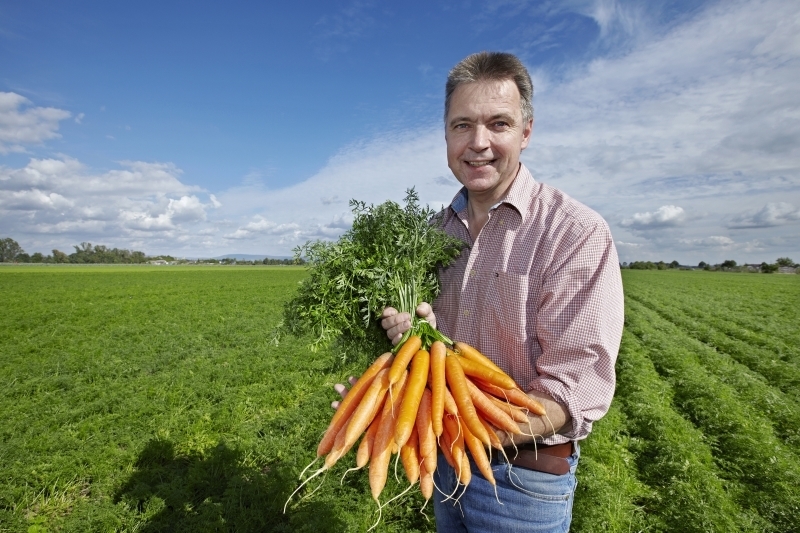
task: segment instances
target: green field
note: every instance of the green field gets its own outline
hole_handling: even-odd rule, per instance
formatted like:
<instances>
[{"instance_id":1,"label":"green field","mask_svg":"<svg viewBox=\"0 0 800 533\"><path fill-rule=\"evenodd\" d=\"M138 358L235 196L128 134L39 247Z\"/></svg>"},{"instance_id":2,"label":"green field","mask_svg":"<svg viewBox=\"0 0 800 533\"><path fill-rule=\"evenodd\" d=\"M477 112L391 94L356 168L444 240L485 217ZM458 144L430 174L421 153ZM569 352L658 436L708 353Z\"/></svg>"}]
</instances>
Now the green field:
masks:
<instances>
[{"instance_id":1,"label":"green field","mask_svg":"<svg viewBox=\"0 0 800 533\"><path fill-rule=\"evenodd\" d=\"M271 341L282 307L305 272L293 267L4 267L0 268L0 293L5 306L0 321L0 531L135 531L139 532L208 531L364 531L376 520L365 474L357 471L340 480L351 459L336 467L312 497L293 501L284 515L283 507L303 467L313 459L316 443L331 414L332 385L359 370L359 362L336 353L309 353L302 340L286 339L277 347ZM573 531L797 531L800 515L800 276L625 270L626 326L619 360L617 394L611 410L584 444L574 514ZM434 531L432 511L419 512L422 500L414 492L385 509L379 531ZM399 494L403 484L391 482L384 494Z\"/></svg>"}]
</instances>

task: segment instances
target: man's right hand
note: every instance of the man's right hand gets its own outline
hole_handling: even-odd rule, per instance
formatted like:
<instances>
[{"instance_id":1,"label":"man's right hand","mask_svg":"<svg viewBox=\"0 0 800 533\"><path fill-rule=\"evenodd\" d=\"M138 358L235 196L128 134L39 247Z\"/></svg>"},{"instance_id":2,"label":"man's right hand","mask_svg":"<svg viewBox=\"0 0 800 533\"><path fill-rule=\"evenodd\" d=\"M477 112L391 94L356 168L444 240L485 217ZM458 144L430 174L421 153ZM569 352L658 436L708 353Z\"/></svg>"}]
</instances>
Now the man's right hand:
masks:
<instances>
[{"instance_id":1,"label":"man's right hand","mask_svg":"<svg viewBox=\"0 0 800 533\"><path fill-rule=\"evenodd\" d=\"M409 313L400 313L392 307L388 307L383 310L381 325L387 331L387 335L394 346L398 343L406 331L411 328L411 317ZM428 321L435 329L436 325L436 318L429 303L423 302L416 309L416 315Z\"/></svg>"}]
</instances>

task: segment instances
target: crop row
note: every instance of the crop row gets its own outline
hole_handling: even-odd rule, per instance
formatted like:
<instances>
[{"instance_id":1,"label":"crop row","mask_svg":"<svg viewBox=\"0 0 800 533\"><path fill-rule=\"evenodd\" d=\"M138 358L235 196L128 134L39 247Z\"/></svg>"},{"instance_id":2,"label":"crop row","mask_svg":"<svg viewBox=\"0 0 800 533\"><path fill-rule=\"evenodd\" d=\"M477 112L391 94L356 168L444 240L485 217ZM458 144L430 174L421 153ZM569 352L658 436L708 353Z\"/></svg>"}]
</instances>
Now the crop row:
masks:
<instances>
[{"instance_id":1,"label":"crop row","mask_svg":"<svg viewBox=\"0 0 800 533\"><path fill-rule=\"evenodd\" d=\"M752 364L763 367L765 376L780 382L790 379L800 386L800 347L774 333L750 329L736 322L744 315L725 308L721 309L700 299L693 301L686 301L676 298L665 298L663 292L654 287L641 287L629 295L658 310L661 315L669 320L674 320L678 326L702 337L703 342L713 344L732 355L748 358ZM795 333L796 327L787 326L781 331L785 335Z\"/></svg>"},{"instance_id":2,"label":"crop row","mask_svg":"<svg viewBox=\"0 0 800 533\"><path fill-rule=\"evenodd\" d=\"M631 296L636 300L657 312L665 320L672 323L686 335L691 336L703 343L729 356L764 377L773 385L785 393L795 398L800 398L800 368L795 361L782 359L780 352L747 343L727 335L718 329L719 322L699 315L686 312L667 302L645 297Z\"/></svg>"},{"instance_id":3,"label":"crop row","mask_svg":"<svg viewBox=\"0 0 800 533\"><path fill-rule=\"evenodd\" d=\"M764 412L762 404L755 399L747 400L739 387L730 384L714 372L730 375L730 371L722 371L724 357L701 357L697 354L708 353L708 348L688 337L674 325L633 299L628 298L626 331L637 338L646 349L657 373L670 384L674 392L673 401L675 408L701 431L713 452L715 462L725 480L732 484L730 492L740 507L745 511L754 510L771 525L770 531L792 531L800 521L800 468L797 455L775 429L775 422ZM735 490L739 485L746 490Z\"/></svg>"},{"instance_id":4,"label":"crop row","mask_svg":"<svg viewBox=\"0 0 800 533\"><path fill-rule=\"evenodd\" d=\"M675 395L680 392L671 383L660 376L651 358L652 350L633 334L626 331L618 365L618 390L616 399L629 420L627 431L632 435L640 478L652 489L652 496L643 502L647 513L649 526L656 531L675 531L680 523L680 531L762 531L767 529L766 521L751 510L740 506L738 496L746 491L742 485L726 478L714 460L715 451L702 429L695 426L675 409Z\"/></svg>"},{"instance_id":5,"label":"crop row","mask_svg":"<svg viewBox=\"0 0 800 533\"><path fill-rule=\"evenodd\" d=\"M646 311L658 315L663 322L663 327L672 327L675 334L671 344L694 354L707 370L736 390L743 401L759 406L761 414L770 420L778 436L797 453L800 453L800 404L798 400L798 371L796 367L786 364L778 366L786 373L780 374L776 369L776 362L763 362L770 357L753 347L749 352L746 346L739 346L735 341L729 341L709 327L681 316L677 310L660 307ZM631 296L630 301L645 307L645 303Z\"/></svg>"},{"instance_id":6,"label":"crop row","mask_svg":"<svg viewBox=\"0 0 800 533\"><path fill-rule=\"evenodd\" d=\"M591 438L582 442L578 484L573 511L573 530L587 533L617 531L643 531L647 520L642 501L653 496L654 492L638 478L635 454L631 451L632 439L628 432L629 423L616 400L600 423L595 424Z\"/></svg>"},{"instance_id":7,"label":"crop row","mask_svg":"<svg viewBox=\"0 0 800 533\"><path fill-rule=\"evenodd\" d=\"M708 275L704 273L653 273L649 276L641 276L639 272L625 271L626 292L639 295L646 292L654 294L659 300L668 301L684 310L693 309L699 316L716 318L723 325L729 326L725 333L746 342L762 346L777 353L792 352L796 355L800 352L800 330L796 326L800 318L800 310L795 303L800 300L800 278L793 276L757 276L726 274Z\"/></svg>"}]
</instances>

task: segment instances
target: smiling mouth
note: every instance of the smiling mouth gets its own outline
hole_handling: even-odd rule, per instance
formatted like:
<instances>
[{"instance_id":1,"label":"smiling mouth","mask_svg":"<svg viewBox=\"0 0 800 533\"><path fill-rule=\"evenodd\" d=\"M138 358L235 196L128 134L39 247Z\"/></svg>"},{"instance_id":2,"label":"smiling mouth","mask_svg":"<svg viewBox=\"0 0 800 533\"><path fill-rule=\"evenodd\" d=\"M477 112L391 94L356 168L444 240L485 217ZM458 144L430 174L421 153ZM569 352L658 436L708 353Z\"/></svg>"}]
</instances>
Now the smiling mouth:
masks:
<instances>
[{"instance_id":1,"label":"smiling mouth","mask_svg":"<svg viewBox=\"0 0 800 533\"><path fill-rule=\"evenodd\" d=\"M488 161L469 161L465 162L470 166L475 167L480 167L488 165L494 162L496 160L490 160Z\"/></svg>"}]
</instances>

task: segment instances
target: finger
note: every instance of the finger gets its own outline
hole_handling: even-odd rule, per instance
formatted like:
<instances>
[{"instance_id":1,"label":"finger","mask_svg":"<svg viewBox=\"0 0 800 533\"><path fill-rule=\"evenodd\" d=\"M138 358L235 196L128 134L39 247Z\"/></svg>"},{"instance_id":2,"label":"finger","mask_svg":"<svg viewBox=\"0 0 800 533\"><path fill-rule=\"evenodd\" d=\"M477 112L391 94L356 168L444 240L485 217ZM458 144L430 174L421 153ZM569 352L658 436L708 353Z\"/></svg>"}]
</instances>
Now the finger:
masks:
<instances>
[{"instance_id":1,"label":"finger","mask_svg":"<svg viewBox=\"0 0 800 533\"><path fill-rule=\"evenodd\" d=\"M410 321L410 317L409 313L395 313L382 319L381 324L384 329L389 329L392 327L394 327L400 323L406 321Z\"/></svg>"},{"instance_id":2,"label":"finger","mask_svg":"<svg viewBox=\"0 0 800 533\"><path fill-rule=\"evenodd\" d=\"M436 318L431 305L426 302L422 302L416 309L417 315L423 318L429 322L436 329Z\"/></svg>"},{"instance_id":3,"label":"finger","mask_svg":"<svg viewBox=\"0 0 800 533\"><path fill-rule=\"evenodd\" d=\"M405 321L387 330L387 336L396 344L406 331L410 329L411 325L411 321Z\"/></svg>"},{"instance_id":4,"label":"finger","mask_svg":"<svg viewBox=\"0 0 800 533\"><path fill-rule=\"evenodd\" d=\"M381 315L382 318L387 318L395 315L399 313L398 312L395 308L391 307L385 307Z\"/></svg>"},{"instance_id":5,"label":"finger","mask_svg":"<svg viewBox=\"0 0 800 533\"><path fill-rule=\"evenodd\" d=\"M335 391L340 394L341 397L344 398L349 390L342 384L335 384L334 387Z\"/></svg>"},{"instance_id":6,"label":"finger","mask_svg":"<svg viewBox=\"0 0 800 533\"><path fill-rule=\"evenodd\" d=\"M426 318L434 313L430 304L426 302L422 302L417 306L416 311L417 315L423 318Z\"/></svg>"},{"instance_id":7,"label":"finger","mask_svg":"<svg viewBox=\"0 0 800 533\"><path fill-rule=\"evenodd\" d=\"M335 410L339 408L340 402L338 401L334 401L331 403L331 407Z\"/></svg>"},{"instance_id":8,"label":"finger","mask_svg":"<svg viewBox=\"0 0 800 533\"><path fill-rule=\"evenodd\" d=\"M353 376L350 376L348 380L351 385L352 386L356 384L357 380L358 379Z\"/></svg>"}]
</instances>

